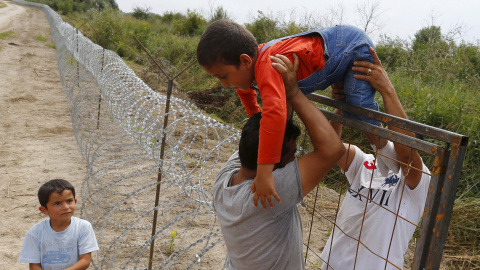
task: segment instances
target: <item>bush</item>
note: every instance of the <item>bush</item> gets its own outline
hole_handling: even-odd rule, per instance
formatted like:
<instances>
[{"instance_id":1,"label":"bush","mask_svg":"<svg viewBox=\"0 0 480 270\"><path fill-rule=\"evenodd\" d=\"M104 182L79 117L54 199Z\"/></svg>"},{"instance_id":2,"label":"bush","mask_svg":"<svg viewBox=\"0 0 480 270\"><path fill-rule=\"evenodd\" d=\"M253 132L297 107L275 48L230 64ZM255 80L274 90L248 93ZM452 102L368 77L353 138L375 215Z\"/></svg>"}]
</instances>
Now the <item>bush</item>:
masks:
<instances>
[{"instance_id":1,"label":"bush","mask_svg":"<svg viewBox=\"0 0 480 270\"><path fill-rule=\"evenodd\" d=\"M258 43L264 43L276 38L284 36L283 32L280 28L278 22L270 18L260 11L259 10L257 16L252 23L246 23L245 25L248 30L254 35Z\"/></svg>"},{"instance_id":2,"label":"bush","mask_svg":"<svg viewBox=\"0 0 480 270\"><path fill-rule=\"evenodd\" d=\"M135 6L133 10L132 16L137 19L142 20L147 20L150 16L150 12L151 8L150 7L146 7L142 8L137 6Z\"/></svg>"},{"instance_id":3,"label":"bush","mask_svg":"<svg viewBox=\"0 0 480 270\"><path fill-rule=\"evenodd\" d=\"M201 35L202 32L207 23L205 19L199 14L194 11L189 10L188 13L187 18L184 20L178 20L174 21L174 31L179 34L182 35L186 36Z\"/></svg>"},{"instance_id":4,"label":"bush","mask_svg":"<svg viewBox=\"0 0 480 270\"><path fill-rule=\"evenodd\" d=\"M92 41L109 50L116 51L120 42L124 42L128 39L132 39L132 36L126 31L125 24L125 20L122 14L117 10L111 9L107 9L102 12L94 9L90 9L84 16L84 20L89 22L88 25L92 27L93 32L90 38Z\"/></svg>"}]
</instances>

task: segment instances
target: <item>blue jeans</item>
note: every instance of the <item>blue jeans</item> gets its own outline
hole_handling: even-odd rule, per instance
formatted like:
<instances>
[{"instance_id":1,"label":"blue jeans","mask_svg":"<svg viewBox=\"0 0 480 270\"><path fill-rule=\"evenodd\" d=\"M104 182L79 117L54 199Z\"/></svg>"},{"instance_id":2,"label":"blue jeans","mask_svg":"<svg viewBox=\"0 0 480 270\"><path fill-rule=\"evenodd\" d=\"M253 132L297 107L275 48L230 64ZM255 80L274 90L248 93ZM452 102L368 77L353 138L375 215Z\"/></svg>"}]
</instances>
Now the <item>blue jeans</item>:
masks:
<instances>
[{"instance_id":1,"label":"blue jeans","mask_svg":"<svg viewBox=\"0 0 480 270\"><path fill-rule=\"evenodd\" d=\"M325 65L323 69L315 72L308 77L298 82L301 91L306 94L311 93L317 90L324 90L334 82L344 87L345 95L345 102L350 104L379 111L378 103L374 99L376 91L368 82L356 79L353 76L354 72L352 68L354 61L365 61L374 62L372 57L369 51L369 47L374 47L373 43L366 33L360 29L353 26L343 25L336 25L338 26L314 30L270 41L262 50L279 40L312 34L318 34L324 39L324 49ZM346 112L343 112L345 116L377 125L381 125L379 121Z\"/></svg>"}]
</instances>

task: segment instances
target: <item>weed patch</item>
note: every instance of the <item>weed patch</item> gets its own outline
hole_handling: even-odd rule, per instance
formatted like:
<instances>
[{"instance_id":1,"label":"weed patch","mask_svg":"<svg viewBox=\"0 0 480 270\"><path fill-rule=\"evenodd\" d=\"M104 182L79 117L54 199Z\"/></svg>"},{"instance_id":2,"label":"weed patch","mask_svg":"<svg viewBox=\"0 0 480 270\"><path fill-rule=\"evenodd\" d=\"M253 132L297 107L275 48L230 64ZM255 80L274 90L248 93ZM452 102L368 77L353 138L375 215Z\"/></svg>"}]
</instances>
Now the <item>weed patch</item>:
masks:
<instances>
[{"instance_id":1,"label":"weed patch","mask_svg":"<svg viewBox=\"0 0 480 270\"><path fill-rule=\"evenodd\" d=\"M47 38L44 37L40 35L39 35L35 37L37 38L36 39L40 41L45 42L47 41Z\"/></svg>"},{"instance_id":2,"label":"weed patch","mask_svg":"<svg viewBox=\"0 0 480 270\"><path fill-rule=\"evenodd\" d=\"M6 39L10 37L14 36L14 32L12 31L8 31L0 33L0 39Z\"/></svg>"}]
</instances>

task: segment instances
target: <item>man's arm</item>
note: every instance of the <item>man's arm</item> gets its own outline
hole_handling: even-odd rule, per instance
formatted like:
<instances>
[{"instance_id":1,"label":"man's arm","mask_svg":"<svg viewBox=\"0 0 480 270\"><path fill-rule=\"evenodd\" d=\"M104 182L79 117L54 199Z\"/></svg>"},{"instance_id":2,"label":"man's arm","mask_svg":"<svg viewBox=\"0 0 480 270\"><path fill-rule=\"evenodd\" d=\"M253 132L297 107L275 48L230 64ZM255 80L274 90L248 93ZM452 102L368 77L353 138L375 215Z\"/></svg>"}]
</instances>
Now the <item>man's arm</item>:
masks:
<instances>
[{"instance_id":1,"label":"man's arm","mask_svg":"<svg viewBox=\"0 0 480 270\"><path fill-rule=\"evenodd\" d=\"M408 118L399 100L395 89L390 81L386 72L374 50L370 47L370 51L374 60L374 64L364 61L359 61L354 63L353 70L367 74L369 68L371 71L369 76L365 75L355 74L354 77L363 80L368 81L382 96L386 113L406 119ZM417 151L398 143L394 143L396 153L398 160L402 163L400 164L405 176L406 182L411 189L417 188L416 187L421 180L423 163L419 154ZM413 137L415 137L414 133L394 126L389 126L388 129ZM411 164L411 166L420 169L418 170L414 169L410 170L408 164Z\"/></svg>"},{"instance_id":2,"label":"man's arm","mask_svg":"<svg viewBox=\"0 0 480 270\"><path fill-rule=\"evenodd\" d=\"M355 148L348 144L344 143L345 152L336 164L344 171L347 171L355 156ZM344 90L342 86L335 84L331 84L332 92L331 94L333 99L340 100L345 98ZM329 121L339 138L341 138L343 124L333 121ZM336 108L334 112L340 115L343 113L340 109Z\"/></svg>"},{"instance_id":3,"label":"man's arm","mask_svg":"<svg viewBox=\"0 0 480 270\"><path fill-rule=\"evenodd\" d=\"M282 76L285 84L287 100L304 124L313 144L313 151L297 159L302 186L303 196L306 196L310 191L314 189L323 178L333 167L344 153L345 149L337 134L323 114L313 103L308 100L298 87L296 72L298 68L298 58L294 53L294 65L289 61L287 57L280 55L272 56L272 65Z\"/></svg>"}]
</instances>

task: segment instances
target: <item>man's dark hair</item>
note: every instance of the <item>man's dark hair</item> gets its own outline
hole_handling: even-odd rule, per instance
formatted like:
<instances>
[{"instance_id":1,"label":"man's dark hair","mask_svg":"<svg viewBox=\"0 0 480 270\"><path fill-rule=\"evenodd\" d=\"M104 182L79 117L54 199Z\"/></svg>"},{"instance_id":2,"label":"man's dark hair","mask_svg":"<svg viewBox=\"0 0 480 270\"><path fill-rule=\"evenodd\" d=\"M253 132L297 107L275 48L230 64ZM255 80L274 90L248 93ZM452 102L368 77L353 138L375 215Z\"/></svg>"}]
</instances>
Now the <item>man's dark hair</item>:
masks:
<instances>
[{"instance_id":1,"label":"man's dark hair","mask_svg":"<svg viewBox=\"0 0 480 270\"><path fill-rule=\"evenodd\" d=\"M253 58L257 53L258 44L253 34L244 27L234 22L226 20L219 20L210 24L202 35L197 46L197 58L198 62L201 66L210 67L215 64L220 63L227 65L235 65L237 68L240 64L240 54L246 54Z\"/></svg>"},{"instance_id":2,"label":"man's dark hair","mask_svg":"<svg viewBox=\"0 0 480 270\"><path fill-rule=\"evenodd\" d=\"M50 194L54 192L56 192L60 194L66 189L71 191L73 195L74 199L75 197L75 189L71 183L65 180L61 179L54 179L45 183L39 188L38 193L38 198L41 205L42 206L47 207L47 202L48 204Z\"/></svg>"},{"instance_id":3,"label":"man's dark hair","mask_svg":"<svg viewBox=\"0 0 480 270\"><path fill-rule=\"evenodd\" d=\"M260 121L262 117L260 112L259 112L252 115L248 120L244 126L242 130L239 145L239 155L242 166L248 169L252 170L256 170L257 168L258 151L259 139ZM296 140L300 133L300 129L296 126L292 120L287 120L284 138L283 140L282 149L281 153L282 157L290 151L288 143L292 139Z\"/></svg>"}]
</instances>

